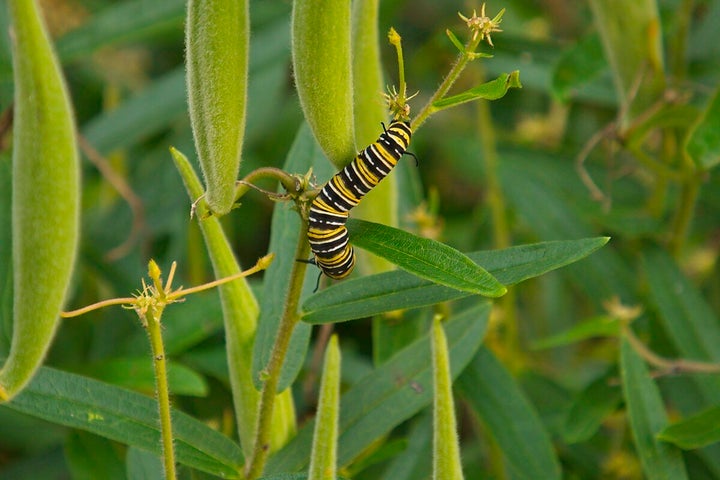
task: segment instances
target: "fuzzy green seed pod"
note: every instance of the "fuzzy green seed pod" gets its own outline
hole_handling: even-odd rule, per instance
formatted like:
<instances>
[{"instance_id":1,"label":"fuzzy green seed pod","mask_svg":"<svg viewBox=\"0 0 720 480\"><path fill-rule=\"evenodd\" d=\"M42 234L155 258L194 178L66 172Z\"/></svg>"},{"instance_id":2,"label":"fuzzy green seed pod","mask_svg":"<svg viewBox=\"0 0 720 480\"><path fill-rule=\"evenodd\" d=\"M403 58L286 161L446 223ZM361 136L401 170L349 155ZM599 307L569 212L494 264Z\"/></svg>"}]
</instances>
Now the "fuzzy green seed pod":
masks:
<instances>
[{"instance_id":1,"label":"fuzzy green seed pod","mask_svg":"<svg viewBox=\"0 0 720 480\"><path fill-rule=\"evenodd\" d=\"M333 335L328 344L325 354L318 406L318 411L315 425L308 480L314 480L335 479L337 467L337 448L340 399L341 355L337 335Z\"/></svg>"},{"instance_id":2,"label":"fuzzy green seed pod","mask_svg":"<svg viewBox=\"0 0 720 480\"><path fill-rule=\"evenodd\" d=\"M297 0L293 2L292 23L292 50L294 77L301 105L306 119L318 143L328 158L336 167L341 168L350 162L357 152L355 146L353 119L353 96L351 66L351 39L350 2L333 0Z\"/></svg>"},{"instance_id":3,"label":"fuzzy green seed pod","mask_svg":"<svg viewBox=\"0 0 720 480\"><path fill-rule=\"evenodd\" d=\"M12 24L15 106L12 171L13 315L13 336L9 356L0 373L0 400L8 400L20 391L40 365L54 335L70 278L77 248L79 200L79 165L72 111L59 65L34 0L11 0L8 4Z\"/></svg>"},{"instance_id":4,"label":"fuzzy green seed pod","mask_svg":"<svg viewBox=\"0 0 720 480\"><path fill-rule=\"evenodd\" d=\"M214 215L224 215L231 209L234 201L234 188L239 170L245 123L249 43L249 13L247 0L189 0L188 5L186 35L186 56L188 99L190 116L198 157L206 183L206 200Z\"/></svg>"}]
</instances>

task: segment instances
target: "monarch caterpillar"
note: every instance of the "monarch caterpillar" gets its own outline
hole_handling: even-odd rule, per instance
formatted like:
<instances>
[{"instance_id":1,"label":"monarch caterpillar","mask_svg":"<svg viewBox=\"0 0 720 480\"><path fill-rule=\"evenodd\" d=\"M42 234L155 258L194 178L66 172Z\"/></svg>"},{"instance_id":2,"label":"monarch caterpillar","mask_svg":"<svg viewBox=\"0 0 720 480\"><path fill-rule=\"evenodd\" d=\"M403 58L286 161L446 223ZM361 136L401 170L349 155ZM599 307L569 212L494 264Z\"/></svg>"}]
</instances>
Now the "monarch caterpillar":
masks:
<instances>
[{"instance_id":1,"label":"monarch caterpillar","mask_svg":"<svg viewBox=\"0 0 720 480\"><path fill-rule=\"evenodd\" d=\"M349 275L355 264L355 256L353 248L349 243L348 231L345 225L351 209L357 205L365 195L390 173L401 156L405 153L410 141L412 131L409 122L401 120L393 120L386 129L383 123L383 131L378 140L359 153L350 164L333 176L323 188L311 204L308 222L308 239L315 258L309 262L318 266L324 274L333 279L342 279Z\"/></svg>"}]
</instances>

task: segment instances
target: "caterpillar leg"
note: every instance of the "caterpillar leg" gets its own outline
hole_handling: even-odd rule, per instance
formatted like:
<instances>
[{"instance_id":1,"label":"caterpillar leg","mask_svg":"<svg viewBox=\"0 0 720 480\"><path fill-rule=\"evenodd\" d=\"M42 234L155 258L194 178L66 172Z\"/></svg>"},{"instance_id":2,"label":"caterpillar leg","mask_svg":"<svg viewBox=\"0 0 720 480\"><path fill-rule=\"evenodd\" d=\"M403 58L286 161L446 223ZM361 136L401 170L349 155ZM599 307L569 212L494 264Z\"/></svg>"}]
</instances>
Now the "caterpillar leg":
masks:
<instances>
[{"instance_id":1,"label":"caterpillar leg","mask_svg":"<svg viewBox=\"0 0 720 480\"><path fill-rule=\"evenodd\" d=\"M309 259L296 259L297 262L305 263L307 264L311 264L319 267L315 258L313 257ZM319 287L320 280L323 274L323 271L321 270L318 275L315 288L312 293L316 293L318 291Z\"/></svg>"}]
</instances>

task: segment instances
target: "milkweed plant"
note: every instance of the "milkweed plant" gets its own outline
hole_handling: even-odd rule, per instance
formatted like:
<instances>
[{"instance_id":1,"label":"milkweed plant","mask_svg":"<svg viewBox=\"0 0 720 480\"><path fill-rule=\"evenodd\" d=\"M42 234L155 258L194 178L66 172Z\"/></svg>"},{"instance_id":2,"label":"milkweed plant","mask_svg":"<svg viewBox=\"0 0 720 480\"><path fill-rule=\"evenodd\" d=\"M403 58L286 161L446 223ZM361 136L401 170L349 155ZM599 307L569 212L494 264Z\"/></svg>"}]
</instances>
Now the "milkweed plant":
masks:
<instances>
[{"instance_id":1,"label":"milkweed plant","mask_svg":"<svg viewBox=\"0 0 720 480\"><path fill-rule=\"evenodd\" d=\"M502 133L490 104L499 101L509 110L522 94L519 69L533 54L515 57L523 14L485 3L457 14L423 50L402 44L402 9L382 9L378 0L293 0L292 7L245 0L164 0L151 7L139 0L108 3L68 31L33 0L8 0L0 15L10 34L1 46L13 60L0 65L0 149L0 286L0 431L27 422L49 422L48 443L63 438L61 463L47 468L87 478L389 479L538 478L603 475L630 478L720 478L717 428L717 377L720 372L720 322L680 262L694 252L696 271L717 255L716 243L692 250L693 212L703 203L702 188L720 158L718 93L693 102L686 86L686 44L679 40L663 52L662 21L655 2L588 2L595 29L548 67L552 106L545 125L524 120L513 136ZM574 163L528 149L529 138L559 144L558 124L576 134L567 105L596 98L617 106L617 117L576 146ZM177 67L124 102L120 86L132 73L121 54L139 53L126 40L178 46ZM441 184L454 167L468 173L454 188L469 210L462 225L442 225L443 193L424 186L419 177ZM236 238L260 238L268 215L269 237L249 268ZM0 465L0 474L25 479L37 473L30 458ZM594 153L607 144L628 163L623 168L593 165ZM674 31L691 39L692 1L678 9ZM526 322L554 315L579 320L540 333ZM99 115L80 99L84 83L106 103ZM483 202L469 205L466 182L482 184ZM626 260L633 245L644 274L635 280ZM440 48L429 82L420 56ZM580 458L583 445L607 452L603 460ZM580 348L592 337L615 357ZM543 89L536 70L533 58L528 77L532 91ZM574 362L568 354L538 358L563 348L592 361ZM492 250L474 250L479 230ZM289 87L300 108L276 94ZM620 247L608 246L607 231L620 236ZM107 46L108 64L90 55ZM571 363L582 366L563 383ZM513 247L511 238L536 238ZM662 383L669 372L682 381ZM649 336L654 322L664 333Z\"/></svg>"}]
</instances>

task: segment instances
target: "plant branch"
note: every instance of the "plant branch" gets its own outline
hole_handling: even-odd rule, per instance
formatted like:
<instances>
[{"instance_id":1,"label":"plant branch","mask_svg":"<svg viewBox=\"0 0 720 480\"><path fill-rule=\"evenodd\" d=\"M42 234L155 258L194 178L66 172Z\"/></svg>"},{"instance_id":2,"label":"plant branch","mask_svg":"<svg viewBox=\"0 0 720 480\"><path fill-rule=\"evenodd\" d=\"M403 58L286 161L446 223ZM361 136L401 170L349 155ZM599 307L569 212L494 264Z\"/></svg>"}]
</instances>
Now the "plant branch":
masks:
<instances>
[{"instance_id":1,"label":"plant branch","mask_svg":"<svg viewBox=\"0 0 720 480\"><path fill-rule=\"evenodd\" d=\"M668 359L657 354L648 348L633 332L629 324L625 322L620 322L623 326L623 333L634 350L646 361L651 365L662 370L664 374L691 373L715 374L720 373L720 364L716 363L704 362L682 359Z\"/></svg>"},{"instance_id":2,"label":"plant branch","mask_svg":"<svg viewBox=\"0 0 720 480\"><path fill-rule=\"evenodd\" d=\"M261 476L269 454L269 442L271 430L271 423L277 387L279 383L282 368L294 329L299 320L298 311L299 301L302 290L307 264L302 262L294 262L291 274L291 281L284 307L282 316L269 361L263 373L264 381L261 394L256 431L252 454L246 465L246 480L256 480ZM307 224L303 222L294 258L307 258L310 252L309 244L307 240Z\"/></svg>"},{"instance_id":3,"label":"plant branch","mask_svg":"<svg viewBox=\"0 0 720 480\"><path fill-rule=\"evenodd\" d=\"M167 368L167 362L165 354L160 320L163 308L156 309L148 309L145 315L146 326L151 347L155 373L157 397L160 420L161 438L165 476L166 479L175 479L176 475L173 439Z\"/></svg>"}]
</instances>

